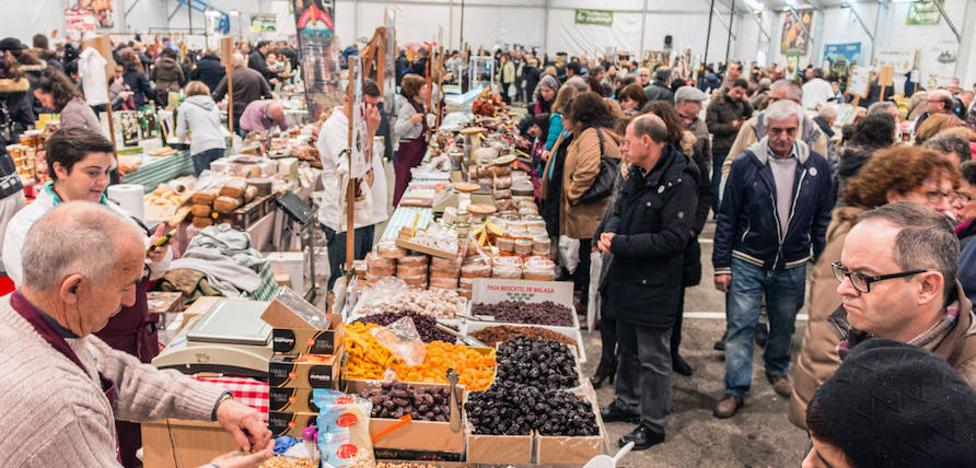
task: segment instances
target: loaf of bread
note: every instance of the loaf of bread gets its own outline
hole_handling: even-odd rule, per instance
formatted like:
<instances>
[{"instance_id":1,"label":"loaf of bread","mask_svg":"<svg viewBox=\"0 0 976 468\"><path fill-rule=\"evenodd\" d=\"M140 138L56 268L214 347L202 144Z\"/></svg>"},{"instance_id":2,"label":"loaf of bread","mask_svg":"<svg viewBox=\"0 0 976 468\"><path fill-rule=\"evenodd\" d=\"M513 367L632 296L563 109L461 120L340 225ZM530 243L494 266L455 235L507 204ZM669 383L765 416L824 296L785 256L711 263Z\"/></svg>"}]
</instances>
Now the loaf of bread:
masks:
<instances>
[{"instance_id":1,"label":"loaf of bread","mask_svg":"<svg viewBox=\"0 0 976 468\"><path fill-rule=\"evenodd\" d=\"M232 178L225 182L220 190L219 195L222 197L239 198L243 198L247 187L247 183L244 179L238 178Z\"/></svg>"},{"instance_id":2,"label":"loaf of bread","mask_svg":"<svg viewBox=\"0 0 976 468\"><path fill-rule=\"evenodd\" d=\"M241 201L239 199L225 196L222 196L217 198L214 202L214 208L218 213L225 214L229 213L237 209L241 205Z\"/></svg>"},{"instance_id":3,"label":"loaf of bread","mask_svg":"<svg viewBox=\"0 0 976 468\"><path fill-rule=\"evenodd\" d=\"M194 217L210 217L212 210L212 206L209 204L193 204L191 208L191 212Z\"/></svg>"},{"instance_id":4,"label":"loaf of bread","mask_svg":"<svg viewBox=\"0 0 976 468\"><path fill-rule=\"evenodd\" d=\"M203 229L212 225L212 219L209 217L200 217L194 216L192 220L192 223L195 227Z\"/></svg>"},{"instance_id":5,"label":"loaf of bread","mask_svg":"<svg viewBox=\"0 0 976 468\"><path fill-rule=\"evenodd\" d=\"M209 188L201 191L196 192L191 198L192 202L199 205L209 205L213 203L215 199L219 196L218 190L213 188Z\"/></svg>"},{"instance_id":6,"label":"loaf of bread","mask_svg":"<svg viewBox=\"0 0 976 468\"><path fill-rule=\"evenodd\" d=\"M244 197L244 202L249 203L255 199L258 194L258 188L252 185L248 185L245 190Z\"/></svg>"}]
</instances>

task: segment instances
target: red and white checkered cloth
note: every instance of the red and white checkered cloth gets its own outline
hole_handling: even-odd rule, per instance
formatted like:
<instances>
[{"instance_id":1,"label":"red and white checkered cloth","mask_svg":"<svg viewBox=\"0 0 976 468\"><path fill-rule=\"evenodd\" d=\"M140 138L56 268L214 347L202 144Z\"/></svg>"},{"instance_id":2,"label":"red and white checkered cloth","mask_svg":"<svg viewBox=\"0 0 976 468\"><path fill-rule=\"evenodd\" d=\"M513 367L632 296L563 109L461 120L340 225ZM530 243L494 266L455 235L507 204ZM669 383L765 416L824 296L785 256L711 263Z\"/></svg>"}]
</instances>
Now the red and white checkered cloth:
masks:
<instances>
[{"instance_id":1,"label":"red and white checkered cloth","mask_svg":"<svg viewBox=\"0 0 976 468\"><path fill-rule=\"evenodd\" d=\"M269 384L261 382L251 378L239 377L214 377L192 376L197 381L216 384L221 386L228 390L236 400L265 414L269 413Z\"/></svg>"}]
</instances>

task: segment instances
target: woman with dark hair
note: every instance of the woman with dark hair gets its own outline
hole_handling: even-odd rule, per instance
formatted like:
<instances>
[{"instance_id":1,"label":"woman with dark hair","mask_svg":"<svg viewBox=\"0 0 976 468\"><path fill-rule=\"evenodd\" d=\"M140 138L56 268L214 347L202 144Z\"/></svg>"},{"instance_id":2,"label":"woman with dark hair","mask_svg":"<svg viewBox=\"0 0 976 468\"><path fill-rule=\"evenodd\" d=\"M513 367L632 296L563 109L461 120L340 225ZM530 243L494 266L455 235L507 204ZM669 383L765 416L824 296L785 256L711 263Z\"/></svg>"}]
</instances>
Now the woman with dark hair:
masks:
<instances>
[{"instance_id":1,"label":"woman with dark hair","mask_svg":"<svg viewBox=\"0 0 976 468\"><path fill-rule=\"evenodd\" d=\"M52 71L49 77L42 79L34 90L34 95L44 107L60 113L60 128L82 127L101 133L102 129L94 112L86 103L82 94L69 78L59 71Z\"/></svg>"},{"instance_id":2,"label":"woman with dark hair","mask_svg":"<svg viewBox=\"0 0 976 468\"><path fill-rule=\"evenodd\" d=\"M560 87L558 80L551 75L546 75L541 77L539 83L534 90L534 97L535 103L531 108L534 115L553 113L552 107Z\"/></svg>"},{"instance_id":3,"label":"woman with dark hair","mask_svg":"<svg viewBox=\"0 0 976 468\"><path fill-rule=\"evenodd\" d=\"M691 131L685 128L681 117L670 102L663 101L652 101L643 107L643 112L655 114L663 120L667 129L670 144L679 148L684 155L693 161L697 170L698 198L692 232L684 252L684 263L682 273L682 283L687 293L687 288L700 284L703 271L701 261L701 249L698 239L708 218L708 213L712 205L712 197L709 170L710 163L707 149L707 141L699 141ZM672 369L679 374L690 377L693 373L693 368L680 356L680 347L682 336L683 311L685 294L682 293L676 314L676 319L671 335L670 349L672 358Z\"/></svg>"},{"instance_id":4,"label":"woman with dark hair","mask_svg":"<svg viewBox=\"0 0 976 468\"><path fill-rule=\"evenodd\" d=\"M15 60L5 58L0 50L0 106L5 107L6 113L0 112L0 142L3 146L19 142L19 135L29 127L34 124L35 116L33 109L33 99L29 93L31 86L23 71L19 67Z\"/></svg>"},{"instance_id":5,"label":"woman with dark hair","mask_svg":"<svg viewBox=\"0 0 976 468\"><path fill-rule=\"evenodd\" d=\"M893 145L895 141L896 120L890 113L877 113L867 115L858 121L854 128L851 139L848 144L839 150L838 157L837 173L834 177L834 188L838 206L843 205L843 197L836 196L843 192L848 180L857 175L863 166L876 151Z\"/></svg>"},{"instance_id":6,"label":"woman with dark hair","mask_svg":"<svg viewBox=\"0 0 976 468\"><path fill-rule=\"evenodd\" d=\"M619 103L622 110L626 115L632 116L637 114L648 102L647 95L639 84L633 83L624 87L617 93L616 98Z\"/></svg>"},{"instance_id":7,"label":"woman with dark hair","mask_svg":"<svg viewBox=\"0 0 976 468\"><path fill-rule=\"evenodd\" d=\"M560 210L559 233L580 241L580 261L573 280L581 295L581 305L585 306L588 302L590 271L590 253L592 249L592 237L610 201L609 197L592 200L585 199L587 192L601 176L601 164L603 156L620 159L619 147L620 138L614 129L616 122L602 97L595 92L584 92L574 99L570 119L573 124L572 131L575 139L568 149L563 170Z\"/></svg>"},{"instance_id":8,"label":"woman with dark hair","mask_svg":"<svg viewBox=\"0 0 976 468\"><path fill-rule=\"evenodd\" d=\"M594 92L598 94L602 97L606 97L606 91L599 79L592 75L588 75L585 79L587 85L590 91Z\"/></svg>"},{"instance_id":9,"label":"woman with dark hair","mask_svg":"<svg viewBox=\"0 0 976 468\"><path fill-rule=\"evenodd\" d=\"M125 84L133 93L132 99L137 110L147 103L155 99L156 95L144 71L143 65L138 52L132 49L129 49L121 54L125 68L123 75L123 80Z\"/></svg>"},{"instance_id":10,"label":"woman with dark hair","mask_svg":"<svg viewBox=\"0 0 976 468\"><path fill-rule=\"evenodd\" d=\"M401 93L406 101L399 106L398 115L394 125L395 133L399 141L397 151L394 157L395 181L393 200L394 207L398 204L411 179L411 169L417 166L422 162L428 146L427 137L428 129L427 114L424 105L429 94L429 87L422 75L409 74L403 77L401 84Z\"/></svg>"}]
</instances>

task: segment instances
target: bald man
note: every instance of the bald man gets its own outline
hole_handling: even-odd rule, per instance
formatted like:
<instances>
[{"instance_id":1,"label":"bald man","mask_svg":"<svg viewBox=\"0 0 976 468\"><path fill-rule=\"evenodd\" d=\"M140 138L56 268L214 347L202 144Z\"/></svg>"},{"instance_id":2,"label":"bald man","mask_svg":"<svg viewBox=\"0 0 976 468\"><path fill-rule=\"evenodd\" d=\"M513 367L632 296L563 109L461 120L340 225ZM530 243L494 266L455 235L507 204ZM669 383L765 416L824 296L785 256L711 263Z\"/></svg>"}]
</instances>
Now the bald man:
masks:
<instances>
[{"instance_id":1,"label":"bald man","mask_svg":"<svg viewBox=\"0 0 976 468\"><path fill-rule=\"evenodd\" d=\"M240 129L246 132L269 130L277 126L283 131L288 129L288 123L282 105L278 102L271 100L261 100L252 102L248 105L240 119Z\"/></svg>"}]
</instances>

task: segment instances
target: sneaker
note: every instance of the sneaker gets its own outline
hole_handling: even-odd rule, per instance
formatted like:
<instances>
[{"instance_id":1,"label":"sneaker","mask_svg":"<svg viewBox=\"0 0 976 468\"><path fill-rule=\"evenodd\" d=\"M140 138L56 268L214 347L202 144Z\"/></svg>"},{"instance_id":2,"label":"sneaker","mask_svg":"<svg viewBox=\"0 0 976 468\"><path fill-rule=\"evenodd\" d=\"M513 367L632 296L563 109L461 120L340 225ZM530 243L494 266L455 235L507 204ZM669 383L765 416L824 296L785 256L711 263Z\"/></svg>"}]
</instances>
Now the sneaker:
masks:
<instances>
[{"instance_id":1,"label":"sneaker","mask_svg":"<svg viewBox=\"0 0 976 468\"><path fill-rule=\"evenodd\" d=\"M744 404L744 399L733 395L725 395L716 405L713 411L713 416L720 419L725 419L733 417Z\"/></svg>"},{"instance_id":2,"label":"sneaker","mask_svg":"<svg viewBox=\"0 0 976 468\"><path fill-rule=\"evenodd\" d=\"M766 375L775 392L780 396L787 399L791 397L792 389L791 381L787 375L772 376Z\"/></svg>"}]
</instances>

